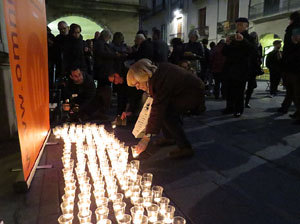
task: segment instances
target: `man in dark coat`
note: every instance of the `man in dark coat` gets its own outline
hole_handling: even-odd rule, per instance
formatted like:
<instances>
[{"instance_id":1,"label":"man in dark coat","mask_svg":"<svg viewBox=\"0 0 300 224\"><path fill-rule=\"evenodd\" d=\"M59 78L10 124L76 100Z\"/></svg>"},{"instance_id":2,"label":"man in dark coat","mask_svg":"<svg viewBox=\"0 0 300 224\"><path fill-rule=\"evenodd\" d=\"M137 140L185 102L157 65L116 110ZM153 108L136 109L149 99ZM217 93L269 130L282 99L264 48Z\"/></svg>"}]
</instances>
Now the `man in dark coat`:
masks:
<instances>
[{"instance_id":1,"label":"man in dark coat","mask_svg":"<svg viewBox=\"0 0 300 224\"><path fill-rule=\"evenodd\" d=\"M63 67L62 69L63 51L64 45L69 33L69 28L66 22L64 21L60 21L58 24L58 29L60 33L55 37L54 42L55 59L56 69L56 75L57 77L61 77L63 76L65 71Z\"/></svg>"},{"instance_id":2,"label":"man in dark coat","mask_svg":"<svg viewBox=\"0 0 300 224\"><path fill-rule=\"evenodd\" d=\"M194 111L195 113L199 113L205 111L204 84L201 80L184 69L169 63L162 63L157 66L153 65L152 62L146 59L142 59L130 67L127 77L128 86L134 86L138 89L141 89L148 92L153 99L150 115L146 129L146 134L139 143L136 148L138 155L146 149L152 134L159 134L162 127L166 131L168 136L175 140L178 147L178 149L170 153L171 158L179 158L192 156L194 153L192 147L185 134L181 124L180 115L188 111Z\"/></svg>"},{"instance_id":3,"label":"man in dark coat","mask_svg":"<svg viewBox=\"0 0 300 224\"><path fill-rule=\"evenodd\" d=\"M295 113L289 116L295 120L294 124L300 124L300 65L299 67L300 61L300 27L298 28L294 28L292 31L292 43L291 48L290 48L288 53L288 57L286 61L289 67L289 70L287 78L286 83L289 88L286 94L291 96L290 97L295 105L296 109Z\"/></svg>"},{"instance_id":4,"label":"man in dark coat","mask_svg":"<svg viewBox=\"0 0 300 224\"><path fill-rule=\"evenodd\" d=\"M86 119L94 113L97 109L94 102L96 93L96 90L94 82L91 76L82 71L78 68L73 68L69 77L69 79L63 91L63 96L64 100L69 99L71 104L70 110L70 114L73 115L76 113L77 117L81 118Z\"/></svg>"},{"instance_id":5,"label":"man in dark coat","mask_svg":"<svg viewBox=\"0 0 300 224\"><path fill-rule=\"evenodd\" d=\"M77 67L81 68L81 69L86 71L86 67L84 51L84 43L83 39L81 35L81 27L77 24L71 24L69 34L66 39L63 48L63 58L62 63L63 61L63 67L65 72L69 72L72 68Z\"/></svg>"},{"instance_id":6,"label":"man in dark coat","mask_svg":"<svg viewBox=\"0 0 300 224\"><path fill-rule=\"evenodd\" d=\"M247 18L240 17L236 20L237 30L237 34L226 37L226 44L223 49L223 54L226 58L224 69L227 89L226 108L223 112L223 114L229 114L234 113L234 117L240 117L244 110L244 95L246 83L249 77L250 67L249 65L251 52L253 47L249 42L250 38L248 31L249 22Z\"/></svg>"},{"instance_id":7,"label":"man in dark coat","mask_svg":"<svg viewBox=\"0 0 300 224\"><path fill-rule=\"evenodd\" d=\"M169 48L167 44L163 41L161 40L160 35L160 30L156 29L158 28L153 28L152 32L153 32L152 36L153 48L154 52L153 53L153 61L157 63L166 62L168 61Z\"/></svg>"},{"instance_id":8,"label":"man in dark coat","mask_svg":"<svg viewBox=\"0 0 300 224\"><path fill-rule=\"evenodd\" d=\"M281 76L281 66L282 52L280 51L281 45L281 41L279 40L277 40L273 42L274 50L267 55L266 61L266 65L268 68L270 72L270 94L272 95L276 95L277 93L277 89L280 82Z\"/></svg>"},{"instance_id":9,"label":"man in dark coat","mask_svg":"<svg viewBox=\"0 0 300 224\"><path fill-rule=\"evenodd\" d=\"M287 113L293 99L292 95L293 89L290 84L292 83L290 79L293 72L291 66L289 65L289 61L292 61L291 57L292 57L290 53L296 45L292 42L292 31L295 29L300 28L300 13L297 11L290 15L290 24L287 26L286 31L284 38L284 43L282 55L282 72L283 82L286 88L286 93L285 98L281 106L278 110L278 112L283 113Z\"/></svg>"},{"instance_id":10,"label":"man in dark coat","mask_svg":"<svg viewBox=\"0 0 300 224\"><path fill-rule=\"evenodd\" d=\"M111 48L107 42L111 39L111 33L107 30L103 30L101 33L99 38L95 40L94 49L94 78L98 81L97 92L97 97L103 106L102 111L104 114L109 110L110 106L112 90L111 89L111 84L108 80L108 76L110 72L114 70L115 60L119 59L121 55L119 52L114 52Z\"/></svg>"}]
</instances>

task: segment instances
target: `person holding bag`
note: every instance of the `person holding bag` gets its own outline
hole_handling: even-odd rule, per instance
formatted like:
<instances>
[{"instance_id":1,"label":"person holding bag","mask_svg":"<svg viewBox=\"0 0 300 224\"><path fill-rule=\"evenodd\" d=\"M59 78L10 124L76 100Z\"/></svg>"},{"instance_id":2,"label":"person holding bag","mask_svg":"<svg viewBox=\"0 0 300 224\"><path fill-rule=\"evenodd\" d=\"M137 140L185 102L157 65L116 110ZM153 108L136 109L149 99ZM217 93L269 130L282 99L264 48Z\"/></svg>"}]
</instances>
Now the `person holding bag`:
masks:
<instances>
[{"instance_id":1,"label":"person holding bag","mask_svg":"<svg viewBox=\"0 0 300 224\"><path fill-rule=\"evenodd\" d=\"M180 115L184 114L188 112L195 114L199 114L205 111L204 84L200 79L192 75L190 72L170 63L161 63L157 65L153 64L149 59L141 59L130 67L127 76L127 80L128 86L135 87L144 91L148 92L153 99L150 115L146 128L146 134L140 141L136 147L136 153L139 154L145 151L151 139L152 135L158 134L162 128L165 139L174 140L179 148L169 153L171 158L181 158L193 156L194 151L183 130Z\"/></svg>"}]
</instances>

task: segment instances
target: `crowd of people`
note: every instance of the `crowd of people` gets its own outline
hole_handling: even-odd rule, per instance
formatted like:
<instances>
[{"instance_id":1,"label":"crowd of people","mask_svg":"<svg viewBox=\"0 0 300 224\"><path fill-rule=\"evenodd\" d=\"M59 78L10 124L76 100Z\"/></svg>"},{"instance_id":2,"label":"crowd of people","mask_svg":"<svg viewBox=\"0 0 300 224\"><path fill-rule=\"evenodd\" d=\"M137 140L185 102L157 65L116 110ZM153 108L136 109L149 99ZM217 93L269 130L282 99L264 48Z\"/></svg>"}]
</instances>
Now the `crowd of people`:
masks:
<instances>
[{"instance_id":1,"label":"crowd of people","mask_svg":"<svg viewBox=\"0 0 300 224\"><path fill-rule=\"evenodd\" d=\"M184 44L180 38L172 39L170 49L167 43L161 40L160 30L153 28L151 39L142 29L136 33L134 46L130 47L124 41L124 35L120 32L111 33L107 30L97 31L93 39L84 41L81 35L81 27L77 24L69 25L63 21L57 23L60 34L54 37L48 28L49 78L50 88L62 89L63 108L73 119L86 120L96 118L107 113L110 107L113 91L117 96L117 115L122 119L126 118L135 120L142 104L144 91L154 98L145 136L136 147L139 153L145 150L153 134L158 134L161 128L165 137L156 141L157 145L177 144L179 149L172 154L173 157L191 156L193 152L181 126L180 116L187 113L194 114L201 114L205 109L205 95L212 95L217 99L226 99L226 107L221 113L226 114L232 114L237 118L243 114L245 108L251 108L250 103L251 95L257 86L256 77L263 74L262 63L262 47L259 42L257 32L248 33L249 23L248 19L241 17L236 20L236 32L217 43L211 42L208 47L208 39L201 39L198 30L194 29L189 32L189 41ZM270 71L270 95L275 97L281 78L286 89L286 95L282 106L278 109L278 113L287 113L293 101L296 107L296 112L290 115L299 125L300 117L300 15L297 11L290 15L290 23L287 28L282 52L280 39L273 42L274 50L267 56L266 65Z\"/></svg>"}]
</instances>

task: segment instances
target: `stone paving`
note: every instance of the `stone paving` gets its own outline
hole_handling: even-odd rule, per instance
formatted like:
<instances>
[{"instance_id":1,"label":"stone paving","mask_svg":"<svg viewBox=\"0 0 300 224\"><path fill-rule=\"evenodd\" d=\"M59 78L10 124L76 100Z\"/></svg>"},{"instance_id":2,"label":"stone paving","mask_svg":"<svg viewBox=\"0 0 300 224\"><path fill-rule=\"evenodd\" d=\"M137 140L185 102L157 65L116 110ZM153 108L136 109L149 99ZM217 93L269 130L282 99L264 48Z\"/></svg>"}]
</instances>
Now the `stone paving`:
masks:
<instances>
[{"instance_id":1,"label":"stone paving","mask_svg":"<svg viewBox=\"0 0 300 224\"><path fill-rule=\"evenodd\" d=\"M170 160L166 154L175 147L169 147L157 149L152 146L140 156L142 172L152 172L154 176L154 183L163 186L165 194L177 208L178 214L182 214L187 218L187 223L198 224L295 224L300 222L300 125L292 125L292 120L286 115L280 116L276 111L283 99L283 93L273 98L269 97L265 90L266 82L260 82L251 101L252 109L245 109L244 115L239 118L234 118L230 115L222 115L221 111L225 105L225 101L207 98L207 112L199 117L184 117L184 126L187 134L196 152L194 158L183 160ZM45 224L56 223L60 212L59 208L60 198L62 194L61 175L59 156L61 152L59 147L47 146L42 157L40 164L52 164L55 168L46 170L37 170L28 194L14 195L10 187L6 184L6 196L3 192L3 187L0 193L0 218L6 223L38 223ZM129 145L136 144L137 140L133 138L128 127L115 129L115 134ZM5 184L2 180L1 184Z\"/></svg>"}]
</instances>

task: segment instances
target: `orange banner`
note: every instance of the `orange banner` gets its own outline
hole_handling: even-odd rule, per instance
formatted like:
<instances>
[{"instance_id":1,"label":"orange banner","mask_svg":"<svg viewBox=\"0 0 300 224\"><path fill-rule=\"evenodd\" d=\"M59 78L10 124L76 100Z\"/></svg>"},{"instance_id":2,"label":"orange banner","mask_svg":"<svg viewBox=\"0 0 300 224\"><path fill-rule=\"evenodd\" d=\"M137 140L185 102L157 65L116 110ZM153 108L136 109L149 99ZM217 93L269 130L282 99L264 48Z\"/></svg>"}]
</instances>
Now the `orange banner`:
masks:
<instances>
[{"instance_id":1,"label":"orange banner","mask_svg":"<svg viewBox=\"0 0 300 224\"><path fill-rule=\"evenodd\" d=\"M11 71L13 83L14 98L18 125L18 131L21 150L23 169L25 181L28 179L38 157L49 130L49 101L48 78L47 46L46 19L45 5L44 0L3 0L6 25L7 36L9 48L9 54Z\"/></svg>"}]
</instances>

